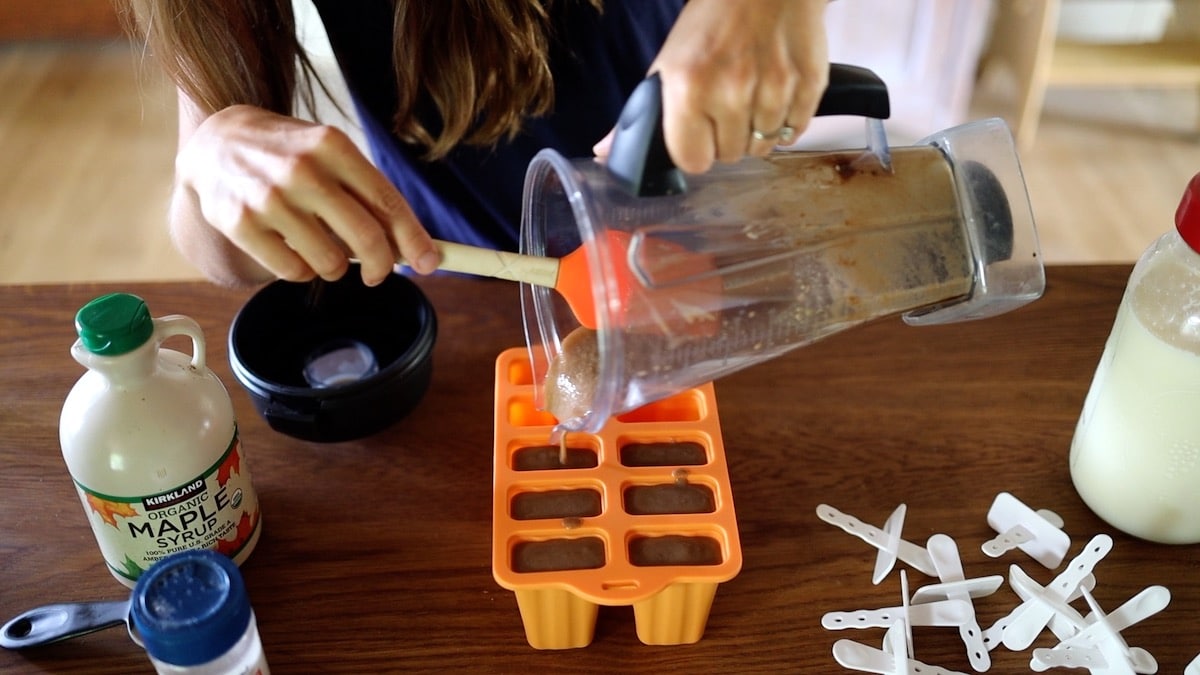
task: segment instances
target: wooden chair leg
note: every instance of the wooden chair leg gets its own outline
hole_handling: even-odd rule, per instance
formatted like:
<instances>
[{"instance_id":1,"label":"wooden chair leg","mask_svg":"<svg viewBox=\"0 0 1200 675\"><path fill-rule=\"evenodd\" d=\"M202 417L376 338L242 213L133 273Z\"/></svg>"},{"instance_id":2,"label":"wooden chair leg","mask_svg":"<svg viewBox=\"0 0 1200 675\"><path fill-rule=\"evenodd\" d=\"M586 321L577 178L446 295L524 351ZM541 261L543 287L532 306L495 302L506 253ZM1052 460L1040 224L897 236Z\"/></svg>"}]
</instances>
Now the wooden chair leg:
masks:
<instances>
[{"instance_id":1,"label":"wooden chair leg","mask_svg":"<svg viewBox=\"0 0 1200 675\"><path fill-rule=\"evenodd\" d=\"M996 4L996 14L992 37L980 72L997 66L1010 72L1016 84L1015 109L1009 119L1019 148L1025 150L1032 146L1036 132L1047 85L1054 48L1054 43L1060 0L1006 0Z\"/></svg>"}]
</instances>

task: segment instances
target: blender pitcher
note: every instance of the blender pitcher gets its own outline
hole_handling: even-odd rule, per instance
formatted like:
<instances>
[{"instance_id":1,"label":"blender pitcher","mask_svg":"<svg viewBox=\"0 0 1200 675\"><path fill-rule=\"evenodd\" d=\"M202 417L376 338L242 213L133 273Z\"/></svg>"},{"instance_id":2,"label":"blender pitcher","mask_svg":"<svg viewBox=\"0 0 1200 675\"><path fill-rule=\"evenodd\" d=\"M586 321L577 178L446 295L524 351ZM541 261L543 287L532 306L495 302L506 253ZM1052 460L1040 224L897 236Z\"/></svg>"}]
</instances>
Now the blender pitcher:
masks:
<instances>
[{"instance_id":1,"label":"blender pitcher","mask_svg":"<svg viewBox=\"0 0 1200 675\"><path fill-rule=\"evenodd\" d=\"M782 152L715 167L705 174L684 176L670 162L661 138L661 94L656 75L643 82L624 108L608 160L568 159L549 149L539 152L528 168L523 198L521 253L558 258L581 248L586 254L595 314L584 324L558 294L546 287L522 284L522 307L538 406L556 416L555 442L571 431L597 432L611 417L758 363L864 322L900 313L909 325L928 325L983 318L1006 312L1040 297L1045 283L1033 218L1011 135L1001 119L989 119L940 132L911 147L887 148L879 118L887 116L887 90L870 70L834 65L819 114L855 114L867 117L868 141L866 150Z\"/></svg>"}]
</instances>

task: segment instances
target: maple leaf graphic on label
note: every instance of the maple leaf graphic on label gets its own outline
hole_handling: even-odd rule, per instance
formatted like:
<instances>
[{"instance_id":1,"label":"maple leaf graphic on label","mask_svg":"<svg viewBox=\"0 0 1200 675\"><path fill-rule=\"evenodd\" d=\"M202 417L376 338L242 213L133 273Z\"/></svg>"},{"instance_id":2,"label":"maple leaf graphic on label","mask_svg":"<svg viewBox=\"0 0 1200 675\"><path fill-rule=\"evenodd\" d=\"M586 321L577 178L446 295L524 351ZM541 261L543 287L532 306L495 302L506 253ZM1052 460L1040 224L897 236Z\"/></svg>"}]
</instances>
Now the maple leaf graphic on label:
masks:
<instances>
[{"instance_id":1,"label":"maple leaf graphic on label","mask_svg":"<svg viewBox=\"0 0 1200 675\"><path fill-rule=\"evenodd\" d=\"M234 473L240 474L241 470L240 466L241 458L241 441L239 439L235 441L235 446L226 459L218 469L217 478L219 485L224 486Z\"/></svg>"},{"instance_id":2,"label":"maple leaf graphic on label","mask_svg":"<svg viewBox=\"0 0 1200 675\"><path fill-rule=\"evenodd\" d=\"M98 514L103 521L115 528L117 527L116 516L130 518L140 515L131 503L109 501L87 492L86 497L88 504L93 511Z\"/></svg>"},{"instance_id":3,"label":"maple leaf graphic on label","mask_svg":"<svg viewBox=\"0 0 1200 675\"><path fill-rule=\"evenodd\" d=\"M257 509L253 514L249 513L243 513L238 523L234 539L224 539L217 541L215 549L216 551L232 558L249 540L254 531L258 520L259 512Z\"/></svg>"},{"instance_id":4,"label":"maple leaf graphic on label","mask_svg":"<svg viewBox=\"0 0 1200 675\"><path fill-rule=\"evenodd\" d=\"M138 579L145 571L127 555L123 562L123 569L119 570L126 576L131 579Z\"/></svg>"}]
</instances>

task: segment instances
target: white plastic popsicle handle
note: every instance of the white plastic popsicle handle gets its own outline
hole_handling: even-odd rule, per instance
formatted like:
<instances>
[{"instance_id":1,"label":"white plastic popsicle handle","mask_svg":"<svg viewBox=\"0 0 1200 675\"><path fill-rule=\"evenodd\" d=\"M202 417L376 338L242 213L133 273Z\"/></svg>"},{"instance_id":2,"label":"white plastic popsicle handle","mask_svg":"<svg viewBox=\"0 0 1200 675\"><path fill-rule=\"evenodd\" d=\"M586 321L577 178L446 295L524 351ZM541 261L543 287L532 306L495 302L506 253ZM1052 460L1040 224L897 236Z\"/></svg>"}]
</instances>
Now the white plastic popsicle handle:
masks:
<instances>
[{"instance_id":1,"label":"white plastic popsicle handle","mask_svg":"<svg viewBox=\"0 0 1200 675\"><path fill-rule=\"evenodd\" d=\"M961 600L940 600L942 601L907 606L907 621L914 626L957 626L971 618L973 614L968 603ZM890 607L873 610L861 610L846 612L830 612L823 615L821 623L824 628L831 630L877 628L886 628L905 616L905 607Z\"/></svg>"},{"instance_id":2,"label":"white plastic popsicle handle","mask_svg":"<svg viewBox=\"0 0 1200 675\"><path fill-rule=\"evenodd\" d=\"M1079 589L1092 612L1084 619L1086 624L1083 629L1063 638L1055 650L1088 652L1093 650L1100 655L1112 673L1117 668L1138 673L1155 673L1158 669L1158 663L1151 654L1142 648L1130 648L1121 634L1123 630L1155 614L1165 608L1170 599L1169 590L1161 586L1151 586L1141 591L1110 614L1106 614L1086 588Z\"/></svg>"},{"instance_id":3,"label":"white plastic popsicle handle","mask_svg":"<svg viewBox=\"0 0 1200 675\"><path fill-rule=\"evenodd\" d=\"M847 639L836 641L832 649L836 661L845 668L861 672L876 673L880 675L906 675L918 672L924 675L966 675L960 671L953 671L923 663L914 659L907 658L902 654L893 654Z\"/></svg>"},{"instance_id":4,"label":"white plastic popsicle handle","mask_svg":"<svg viewBox=\"0 0 1200 675\"><path fill-rule=\"evenodd\" d=\"M1066 599L1048 588L1041 587L1018 567L1014 565L1010 569L1010 584L1025 601L1025 609L1004 631L1003 644L1012 651L1019 651L1029 648L1054 617L1063 617L1076 632L1086 626L1082 615L1067 603Z\"/></svg>"},{"instance_id":5,"label":"white plastic popsicle handle","mask_svg":"<svg viewBox=\"0 0 1200 675\"><path fill-rule=\"evenodd\" d=\"M900 537L905 507L902 503L889 518L891 532L879 529L841 512L829 505L821 504L815 509L820 519L838 527L879 549L873 583L879 584L882 579L879 572L883 569L883 577L891 568L897 558L928 576L937 577L937 571L926 549L908 542Z\"/></svg>"},{"instance_id":6,"label":"white plastic popsicle handle","mask_svg":"<svg viewBox=\"0 0 1200 675\"><path fill-rule=\"evenodd\" d=\"M918 588L914 593L912 599L913 604L921 604L943 599L968 598L981 598L994 594L1003 584L1003 575L989 575L991 576L928 585Z\"/></svg>"},{"instance_id":7,"label":"white plastic popsicle handle","mask_svg":"<svg viewBox=\"0 0 1200 675\"><path fill-rule=\"evenodd\" d=\"M963 602L967 610L967 616L958 624L960 636L973 669L977 672L985 672L992 666L983 633L978 624L972 599L994 593L1004 581L999 575L991 577L966 580L956 542L946 534L935 534L928 539L926 547L934 563L941 583L920 588L913 596L914 606L920 598L942 596L949 600L957 600Z\"/></svg>"},{"instance_id":8,"label":"white plastic popsicle handle","mask_svg":"<svg viewBox=\"0 0 1200 675\"><path fill-rule=\"evenodd\" d=\"M1109 665L1099 650L1094 648L1080 648L1074 647L1069 649L1051 648L1038 648L1033 650L1030 665L1031 670L1038 672L1043 672L1053 668L1061 667L1068 668L1085 668L1093 672L1102 669L1107 669Z\"/></svg>"},{"instance_id":9,"label":"white plastic popsicle handle","mask_svg":"<svg viewBox=\"0 0 1200 675\"><path fill-rule=\"evenodd\" d=\"M1056 616L1063 617L1078 630L1084 623L1082 616L1067 603L1079 592L1086 578L1090 577L1095 566L1111 550L1113 542L1107 534L1096 535L1063 572L1044 588L1031 579L1016 564L1010 567L1010 582L1024 602L1011 612L1003 621L1007 622L1003 630L1002 641L1007 648L1017 651L1027 649Z\"/></svg>"},{"instance_id":10,"label":"white plastic popsicle handle","mask_svg":"<svg viewBox=\"0 0 1200 675\"><path fill-rule=\"evenodd\" d=\"M1063 521L1056 513L1046 510L1034 510L1009 493L1001 492L996 497L987 515L988 524L1000 535L982 544L982 551L991 557L997 557L1014 548L1019 548L1047 568L1054 569L1061 563L1070 547L1070 538L1062 529Z\"/></svg>"}]
</instances>

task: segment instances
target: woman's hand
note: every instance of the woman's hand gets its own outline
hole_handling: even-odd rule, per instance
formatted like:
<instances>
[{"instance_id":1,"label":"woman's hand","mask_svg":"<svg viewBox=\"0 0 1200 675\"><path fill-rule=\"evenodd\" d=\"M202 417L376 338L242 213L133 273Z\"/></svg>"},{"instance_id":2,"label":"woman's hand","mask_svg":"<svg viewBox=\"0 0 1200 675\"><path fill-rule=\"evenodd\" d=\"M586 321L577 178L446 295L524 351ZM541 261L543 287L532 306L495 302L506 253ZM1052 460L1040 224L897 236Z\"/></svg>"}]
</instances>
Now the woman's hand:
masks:
<instances>
[{"instance_id":1,"label":"woman's hand","mask_svg":"<svg viewBox=\"0 0 1200 675\"><path fill-rule=\"evenodd\" d=\"M828 0L690 0L682 11L649 71L660 73L663 91L663 127L667 149L678 168L690 173L703 173L716 161L733 162L747 155L765 156L776 144L785 144L806 128L826 87L829 67L823 14ZM606 155L609 138L597 145L597 155Z\"/></svg>"},{"instance_id":2,"label":"woman's hand","mask_svg":"<svg viewBox=\"0 0 1200 675\"><path fill-rule=\"evenodd\" d=\"M236 284L264 281L267 276L301 282L318 276L331 281L345 274L351 258L359 259L363 281L370 285L381 283L392 271L399 255L419 273L433 272L439 261L435 246L398 190L366 159L347 135L332 127L318 125L249 106L233 106L203 118L182 96L180 147L176 161L176 186L172 225L176 243L211 278ZM217 231L227 242L200 230L207 228Z\"/></svg>"}]
</instances>

